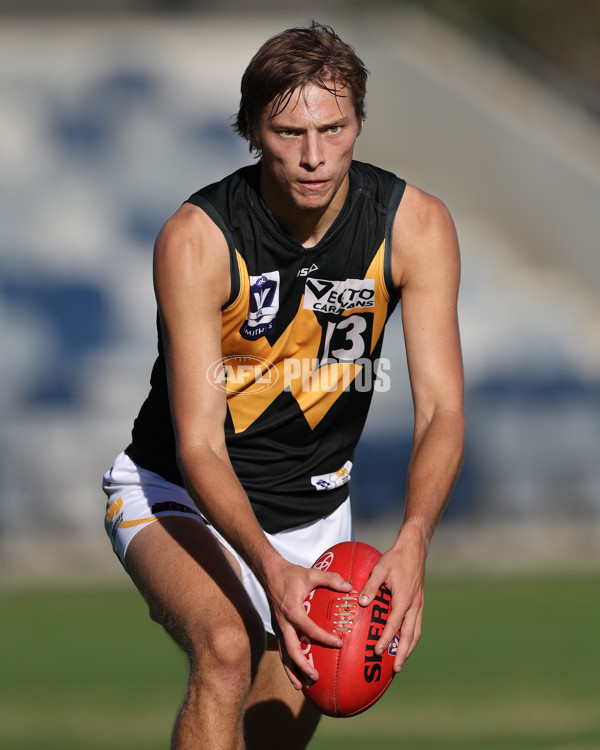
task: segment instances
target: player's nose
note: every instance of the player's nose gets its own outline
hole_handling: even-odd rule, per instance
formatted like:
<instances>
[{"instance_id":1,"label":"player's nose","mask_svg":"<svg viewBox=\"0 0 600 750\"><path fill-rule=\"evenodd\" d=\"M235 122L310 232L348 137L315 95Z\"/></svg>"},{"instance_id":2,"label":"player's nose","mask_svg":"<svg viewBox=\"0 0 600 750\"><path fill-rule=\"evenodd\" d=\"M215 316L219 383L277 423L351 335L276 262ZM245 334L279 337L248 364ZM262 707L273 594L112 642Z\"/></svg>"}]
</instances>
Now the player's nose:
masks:
<instances>
[{"instance_id":1,"label":"player's nose","mask_svg":"<svg viewBox=\"0 0 600 750\"><path fill-rule=\"evenodd\" d=\"M321 140L318 133L314 132L307 132L302 139L301 166L312 171L316 170L324 161L324 155Z\"/></svg>"}]
</instances>

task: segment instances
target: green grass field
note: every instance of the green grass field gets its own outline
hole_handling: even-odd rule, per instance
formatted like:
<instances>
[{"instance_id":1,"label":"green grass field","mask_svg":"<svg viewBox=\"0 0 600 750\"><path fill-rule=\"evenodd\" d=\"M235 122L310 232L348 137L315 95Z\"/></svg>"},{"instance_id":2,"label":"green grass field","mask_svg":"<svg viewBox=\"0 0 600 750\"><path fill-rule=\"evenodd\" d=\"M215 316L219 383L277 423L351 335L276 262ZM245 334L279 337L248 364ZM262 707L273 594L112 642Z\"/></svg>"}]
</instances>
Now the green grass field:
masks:
<instances>
[{"instance_id":1,"label":"green grass field","mask_svg":"<svg viewBox=\"0 0 600 750\"><path fill-rule=\"evenodd\" d=\"M571 578L433 579L428 582L425 627L421 643L384 698L364 715L344 720L324 719L310 750L535 750L599 750L600 741L600 577L584 576ZM165 750L169 745L170 726L182 694L186 662L157 625L148 620L142 599L132 589L95 589L86 592L72 589L6 591L0 594L0 747L12 750Z\"/></svg>"}]
</instances>

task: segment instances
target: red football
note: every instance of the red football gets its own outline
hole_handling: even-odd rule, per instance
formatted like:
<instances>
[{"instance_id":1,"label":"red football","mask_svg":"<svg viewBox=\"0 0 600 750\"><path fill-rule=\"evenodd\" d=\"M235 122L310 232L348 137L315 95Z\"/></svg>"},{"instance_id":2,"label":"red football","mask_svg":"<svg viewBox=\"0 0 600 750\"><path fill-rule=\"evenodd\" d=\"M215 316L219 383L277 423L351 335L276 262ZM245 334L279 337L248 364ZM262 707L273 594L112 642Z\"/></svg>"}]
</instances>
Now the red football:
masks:
<instances>
[{"instance_id":1,"label":"red football","mask_svg":"<svg viewBox=\"0 0 600 750\"><path fill-rule=\"evenodd\" d=\"M353 591L347 595L325 588L317 588L306 598L305 607L310 617L324 629L338 633L343 641L341 649L327 647L313 642L303 633L300 638L305 655L320 674L319 681L303 686L303 692L322 713L335 717L348 717L366 710L382 696L394 677L393 664L399 637L398 633L383 655L377 655L374 650L388 617L391 599L389 592L383 585L372 603L365 609L358 604L358 597L381 553L369 545L361 542L345 542L333 546L320 556L312 567L339 573L353 585Z\"/></svg>"}]
</instances>

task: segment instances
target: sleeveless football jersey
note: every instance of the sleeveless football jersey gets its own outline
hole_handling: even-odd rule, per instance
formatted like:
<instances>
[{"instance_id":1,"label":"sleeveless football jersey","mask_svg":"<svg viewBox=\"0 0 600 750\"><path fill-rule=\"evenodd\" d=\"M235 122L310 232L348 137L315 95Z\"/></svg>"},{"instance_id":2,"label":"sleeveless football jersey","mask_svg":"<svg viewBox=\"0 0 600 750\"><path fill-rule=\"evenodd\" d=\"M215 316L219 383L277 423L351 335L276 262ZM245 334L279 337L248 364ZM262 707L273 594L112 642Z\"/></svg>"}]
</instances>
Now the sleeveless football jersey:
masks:
<instances>
[{"instance_id":1,"label":"sleeveless football jersey","mask_svg":"<svg viewBox=\"0 0 600 750\"><path fill-rule=\"evenodd\" d=\"M385 324L399 299L391 283L391 227L406 184L389 172L355 161L350 168L349 192L342 210L318 245L307 249L284 231L267 210L259 191L260 164L246 167L190 196L189 202L202 208L223 232L230 250L231 294L222 314L222 359L214 363L209 378L227 395L226 440L231 462L263 528L272 533L313 521L332 513L347 497L354 450L364 426L373 390L385 382L378 368ZM134 461L176 483L183 484L175 459L175 445L168 400L163 349L159 331L159 355L152 372L151 391L134 424L132 443L126 451Z\"/></svg>"}]
</instances>

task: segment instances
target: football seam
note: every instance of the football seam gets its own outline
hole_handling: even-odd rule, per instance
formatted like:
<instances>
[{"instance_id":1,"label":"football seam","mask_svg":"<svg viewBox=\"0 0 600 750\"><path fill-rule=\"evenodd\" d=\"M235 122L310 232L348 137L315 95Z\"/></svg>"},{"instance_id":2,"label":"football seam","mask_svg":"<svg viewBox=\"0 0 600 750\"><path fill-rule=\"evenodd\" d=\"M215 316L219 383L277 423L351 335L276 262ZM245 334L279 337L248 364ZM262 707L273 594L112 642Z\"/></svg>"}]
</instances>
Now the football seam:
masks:
<instances>
[{"instance_id":1,"label":"football seam","mask_svg":"<svg viewBox=\"0 0 600 750\"><path fill-rule=\"evenodd\" d=\"M336 664L333 695L334 703L334 711L336 716L341 716L338 698L339 675L341 664L342 653L344 646L344 642L342 646L339 650L336 660ZM354 566L357 553L357 543L353 541L353 547L351 561L350 560L349 582L353 585L353 580Z\"/></svg>"}]
</instances>

